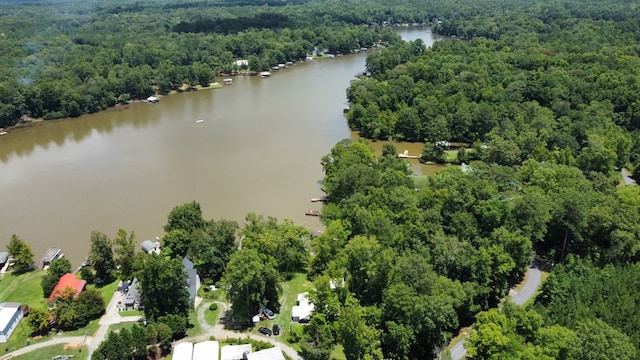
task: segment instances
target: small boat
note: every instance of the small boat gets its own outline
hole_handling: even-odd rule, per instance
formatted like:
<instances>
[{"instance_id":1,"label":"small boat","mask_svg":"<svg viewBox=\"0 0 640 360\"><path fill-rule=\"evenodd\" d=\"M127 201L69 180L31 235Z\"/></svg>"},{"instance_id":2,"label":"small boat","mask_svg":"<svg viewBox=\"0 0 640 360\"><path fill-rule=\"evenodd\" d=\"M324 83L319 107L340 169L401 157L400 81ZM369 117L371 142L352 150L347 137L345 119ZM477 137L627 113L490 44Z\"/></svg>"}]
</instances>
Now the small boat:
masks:
<instances>
[{"instance_id":1,"label":"small boat","mask_svg":"<svg viewBox=\"0 0 640 360\"><path fill-rule=\"evenodd\" d=\"M0 130L0 136L6 135L9 133L5 131L3 131L5 130Z\"/></svg>"},{"instance_id":2,"label":"small boat","mask_svg":"<svg viewBox=\"0 0 640 360\"><path fill-rule=\"evenodd\" d=\"M271 73L267 71L263 71L265 72L262 72L258 75L263 78L272 76L271 75Z\"/></svg>"},{"instance_id":3,"label":"small boat","mask_svg":"<svg viewBox=\"0 0 640 360\"><path fill-rule=\"evenodd\" d=\"M308 209L305 213L305 215L310 216L320 216L320 211L316 210L314 210Z\"/></svg>"},{"instance_id":4,"label":"small boat","mask_svg":"<svg viewBox=\"0 0 640 360\"><path fill-rule=\"evenodd\" d=\"M419 157L414 155L410 155L408 154L408 150L406 150L402 153L398 154L398 158L414 159L418 159Z\"/></svg>"},{"instance_id":5,"label":"small boat","mask_svg":"<svg viewBox=\"0 0 640 360\"><path fill-rule=\"evenodd\" d=\"M200 119L196 120L196 123L202 123L205 121L203 119Z\"/></svg>"},{"instance_id":6,"label":"small boat","mask_svg":"<svg viewBox=\"0 0 640 360\"><path fill-rule=\"evenodd\" d=\"M311 202L321 202L325 203L328 202L328 196L321 196L323 197L319 197L311 198Z\"/></svg>"}]
</instances>

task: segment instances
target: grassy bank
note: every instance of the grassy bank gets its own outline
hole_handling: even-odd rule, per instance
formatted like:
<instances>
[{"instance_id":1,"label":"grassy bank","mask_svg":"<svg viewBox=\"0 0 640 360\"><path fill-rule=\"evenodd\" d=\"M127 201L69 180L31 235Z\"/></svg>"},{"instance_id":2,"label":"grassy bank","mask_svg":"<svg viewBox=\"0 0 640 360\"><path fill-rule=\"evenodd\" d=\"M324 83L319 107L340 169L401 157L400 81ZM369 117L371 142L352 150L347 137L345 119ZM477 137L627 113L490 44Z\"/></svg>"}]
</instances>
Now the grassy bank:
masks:
<instances>
[{"instance_id":1,"label":"grassy bank","mask_svg":"<svg viewBox=\"0 0 640 360\"><path fill-rule=\"evenodd\" d=\"M74 360L82 360L87 359L87 350L88 350L86 346L78 347L69 346L68 344L61 344L57 345L54 345L33 351L26 354L10 358L13 360L51 360L54 356L59 355L72 355Z\"/></svg>"}]
</instances>

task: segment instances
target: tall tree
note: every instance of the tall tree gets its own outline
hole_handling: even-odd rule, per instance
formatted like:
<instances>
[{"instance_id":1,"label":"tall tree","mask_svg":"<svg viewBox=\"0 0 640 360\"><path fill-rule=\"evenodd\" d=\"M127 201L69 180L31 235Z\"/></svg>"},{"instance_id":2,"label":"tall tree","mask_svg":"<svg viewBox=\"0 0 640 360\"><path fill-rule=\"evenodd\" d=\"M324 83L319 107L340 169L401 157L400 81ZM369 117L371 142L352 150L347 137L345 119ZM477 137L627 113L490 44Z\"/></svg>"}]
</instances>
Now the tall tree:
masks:
<instances>
[{"instance_id":1,"label":"tall tree","mask_svg":"<svg viewBox=\"0 0 640 360\"><path fill-rule=\"evenodd\" d=\"M44 297L47 298L61 277L65 274L71 272L72 268L70 261L66 258L56 258L51 262L45 274L42 278L41 283L42 288Z\"/></svg>"},{"instance_id":2,"label":"tall tree","mask_svg":"<svg viewBox=\"0 0 640 360\"><path fill-rule=\"evenodd\" d=\"M133 276L134 271L135 247L136 239L135 234L132 230L131 235L127 235L127 231L123 229L119 229L116 236L113 240L116 267L117 267L119 276L121 280L130 280Z\"/></svg>"},{"instance_id":3,"label":"tall tree","mask_svg":"<svg viewBox=\"0 0 640 360\"><path fill-rule=\"evenodd\" d=\"M201 278L207 278L217 282L220 279L231 256L236 251L236 233L238 230L238 225L235 221L231 221L222 219L218 221L211 220L207 222L203 229L195 231L191 236L190 247L188 251L189 258L193 261L196 269Z\"/></svg>"},{"instance_id":4,"label":"tall tree","mask_svg":"<svg viewBox=\"0 0 640 360\"><path fill-rule=\"evenodd\" d=\"M182 316L186 318L190 307L189 295L186 285L187 276L183 268L182 260L176 259L171 259L153 254L145 257L142 270L140 272L140 289L142 300L144 303L144 312L147 319L151 321L155 321L160 317L165 315L174 314Z\"/></svg>"},{"instance_id":5,"label":"tall tree","mask_svg":"<svg viewBox=\"0 0 640 360\"><path fill-rule=\"evenodd\" d=\"M205 224L205 221L202 216L202 211L199 203L194 201L173 208L168 216L167 224L164 227L165 232L169 233L173 230L180 229L185 231L190 234L197 229L203 228Z\"/></svg>"},{"instance_id":6,"label":"tall tree","mask_svg":"<svg viewBox=\"0 0 640 360\"><path fill-rule=\"evenodd\" d=\"M113 273L116 269L116 264L114 258L111 240L104 234L97 231L91 231L91 242L90 259L96 273L96 278L101 279L107 282L111 279Z\"/></svg>"},{"instance_id":7,"label":"tall tree","mask_svg":"<svg viewBox=\"0 0 640 360\"><path fill-rule=\"evenodd\" d=\"M34 255L32 251L31 246L25 242L15 234L12 234L10 242L7 246L7 249L14 262L14 271L19 273L27 271L31 269L34 263Z\"/></svg>"},{"instance_id":8,"label":"tall tree","mask_svg":"<svg viewBox=\"0 0 640 360\"><path fill-rule=\"evenodd\" d=\"M277 264L274 258L265 254L260 254L256 249L247 249L243 248L232 255L223 275L222 281L227 288L227 294L232 305L232 309L235 320L249 322L253 315L257 314L261 306L266 306L277 312L280 306L278 300L278 289L277 285L278 277L276 269Z\"/></svg>"}]
</instances>

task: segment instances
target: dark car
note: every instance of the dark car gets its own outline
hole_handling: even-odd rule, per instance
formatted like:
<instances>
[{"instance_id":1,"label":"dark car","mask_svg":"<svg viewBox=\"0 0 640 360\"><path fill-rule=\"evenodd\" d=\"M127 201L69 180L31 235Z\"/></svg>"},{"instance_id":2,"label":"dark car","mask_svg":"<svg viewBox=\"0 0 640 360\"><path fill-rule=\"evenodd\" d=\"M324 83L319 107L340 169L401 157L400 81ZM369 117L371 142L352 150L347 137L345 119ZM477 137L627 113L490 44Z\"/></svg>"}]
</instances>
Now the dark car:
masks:
<instances>
[{"instance_id":1,"label":"dark car","mask_svg":"<svg viewBox=\"0 0 640 360\"><path fill-rule=\"evenodd\" d=\"M262 312L269 320L271 320L275 319L275 315L272 310L268 309L269 308L264 308Z\"/></svg>"},{"instance_id":2,"label":"dark car","mask_svg":"<svg viewBox=\"0 0 640 360\"><path fill-rule=\"evenodd\" d=\"M272 328L273 330L273 335L276 336L280 334L280 325L275 324L275 326L274 324Z\"/></svg>"},{"instance_id":3,"label":"dark car","mask_svg":"<svg viewBox=\"0 0 640 360\"><path fill-rule=\"evenodd\" d=\"M267 336L271 336L272 332L271 330L265 327L261 327L257 330L261 333Z\"/></svg>"}]
</instances>

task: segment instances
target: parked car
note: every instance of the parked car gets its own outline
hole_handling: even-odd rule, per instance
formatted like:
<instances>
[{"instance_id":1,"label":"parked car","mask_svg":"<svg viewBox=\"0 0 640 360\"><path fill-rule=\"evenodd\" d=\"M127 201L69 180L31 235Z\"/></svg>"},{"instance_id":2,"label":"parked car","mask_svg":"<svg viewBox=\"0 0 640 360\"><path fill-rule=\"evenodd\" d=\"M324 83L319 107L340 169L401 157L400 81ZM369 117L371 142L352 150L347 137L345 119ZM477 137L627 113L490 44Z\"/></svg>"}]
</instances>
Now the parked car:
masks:
<instances>
[{"instance_id":1,"label":"parked car","mask_svg":"<svg viewBox=\"0 0 640 360\"><path fill-rule=\"evenodd\" d=\"M280 333L280 325L276 324L275 325L274 324L272 328L273 330L273 334L274 336L278 336Z\"/></svg>"},{"instance_id":2,"label":"parked car","mask_svg":"<svg viewBox=\"0 0 640 360\"><path fill-rule=\"evenodd\" d=\"M260 327L258 330L258 331L266 336L270 336L272 335L272 331L269 329L265 327Z\"/></svg>"},{"instance_id":3,"label":"parked car","mask_svg":"<svg viewBox=\"0 0 640 360\"><path fill-rule=\"evenodd\" d=\"M268 309L269 308L265 308L263 309L263 313L269 320L273 320L275 319L275 315L272 310Z\"/></svg>"}]
</instances>

